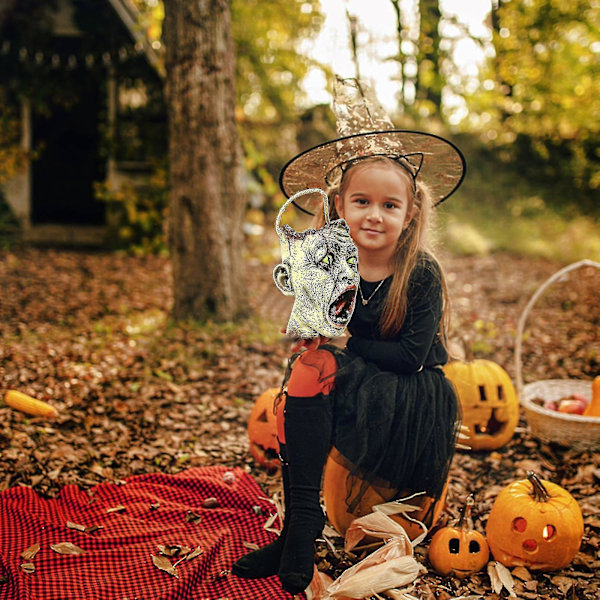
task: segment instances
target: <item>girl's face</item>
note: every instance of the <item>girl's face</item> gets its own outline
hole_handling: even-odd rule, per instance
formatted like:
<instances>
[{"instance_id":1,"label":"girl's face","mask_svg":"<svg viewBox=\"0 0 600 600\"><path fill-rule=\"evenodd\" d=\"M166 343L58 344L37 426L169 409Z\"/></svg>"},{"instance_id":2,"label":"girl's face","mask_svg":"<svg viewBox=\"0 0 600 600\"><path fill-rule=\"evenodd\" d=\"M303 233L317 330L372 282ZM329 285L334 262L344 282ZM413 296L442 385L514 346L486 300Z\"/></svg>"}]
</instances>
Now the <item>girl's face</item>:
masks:
<instances>
[{"instance_id":1,"label":"girl's face","mask_svg":"<svg viewBox=\"0 0 600 600\"><path fill-rule=\"evenodd\" d=\"M382 164L373 164L358 167L348 173L349 181L342 197L336 196L334 201L338 214L345 219L350 228L351 235L360 253L373 253L391 255L395 249L397 241L412 218L413 195L410 176L401 172L399 168Z\"/></svg>"}]
</instances>

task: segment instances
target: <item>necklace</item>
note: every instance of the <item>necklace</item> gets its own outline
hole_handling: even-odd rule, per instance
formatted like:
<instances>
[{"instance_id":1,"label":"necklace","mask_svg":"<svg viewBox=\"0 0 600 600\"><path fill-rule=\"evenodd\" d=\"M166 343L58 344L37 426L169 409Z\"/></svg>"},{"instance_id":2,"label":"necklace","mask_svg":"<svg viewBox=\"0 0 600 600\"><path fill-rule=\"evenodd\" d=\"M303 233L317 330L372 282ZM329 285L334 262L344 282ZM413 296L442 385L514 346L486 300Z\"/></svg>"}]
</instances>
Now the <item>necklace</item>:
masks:
<instances>
[{"instance_id":1,"label":"necklace","mask_svg":"<svg viewBox=\"0 0 600 600\"><path fill-rule=\"evenodd\" d=\"M374 296L382 285L386 279L382 279L379 283L375 289L367 299L364 298L361 287L360 282L358 287L363 307L364 306L366 306Z\"/></svg>"}]
</instances>

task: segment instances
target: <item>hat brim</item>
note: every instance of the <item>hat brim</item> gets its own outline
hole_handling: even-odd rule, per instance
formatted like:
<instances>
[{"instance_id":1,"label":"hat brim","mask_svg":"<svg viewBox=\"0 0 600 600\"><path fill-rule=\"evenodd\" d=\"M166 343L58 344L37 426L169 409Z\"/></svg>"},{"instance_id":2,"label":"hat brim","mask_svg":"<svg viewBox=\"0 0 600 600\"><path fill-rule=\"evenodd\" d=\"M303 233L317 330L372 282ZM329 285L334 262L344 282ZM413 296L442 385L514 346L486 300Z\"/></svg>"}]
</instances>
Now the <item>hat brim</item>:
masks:
<instances>
[{"instance_id":1,"label":"hat brim","mask_svg":"<svg viewBox=\"0 0 600 600\"><path fill-rule=\"evenodd\" d=\"M327 141L304 151L293 158L284 166L280 174L279 185L287 198L306 188L320 188L326 191L342 175L340 165L371 155L405 155L417 153L422 154L423 160L417 179L423 182L430 192L433 205L437 206L455 192L462 182L466 173L466 161L458 147L448 140L436 135L418 131L393 129L355 134ZM313 215L321 207L313 207L314 196L304 196L293 202L303 212Z\"/></svg>"}]
</instances>

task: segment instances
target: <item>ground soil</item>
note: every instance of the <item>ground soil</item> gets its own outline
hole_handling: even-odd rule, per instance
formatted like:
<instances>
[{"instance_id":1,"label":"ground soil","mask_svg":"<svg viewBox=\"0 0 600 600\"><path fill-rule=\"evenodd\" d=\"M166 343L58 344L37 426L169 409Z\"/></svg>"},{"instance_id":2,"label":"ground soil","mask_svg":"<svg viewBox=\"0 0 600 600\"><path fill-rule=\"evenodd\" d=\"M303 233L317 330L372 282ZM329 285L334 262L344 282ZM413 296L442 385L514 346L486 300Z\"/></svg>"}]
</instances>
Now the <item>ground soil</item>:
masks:
<instances>
[{"instance_id":1,"label":"ground soil","mask_svg":"<svg viewBox=\"0 0 600 600\"><path fill-rule=\"evenodd\" d=\"M168 317L171 304L170 266L167 258L56 250L21 249L0 252L0 394L14 388L55 405L60 416L52 421L31 417L0 404L0 490L24 484L44 495L54 496L66 483L88 488L102 481L119 481L130 475L154 471L174 473L192 466L219 464L245 467L269 495L279 492L278 476L258 466L249 452L246 425L255 398L265 390L280 384L291 343L278 331L287 321L292 300L278 294L270 274L276 260L247 258L247 285L252 316L240 325L173 323ZM483 532L493 501L503 487L531 471L564 487L575 497L583 512L585 531L580 551L570 566L557 572L537 572L520 568L512 570L517 595L527 598L597 598L600 576L600 453L541 441L529 432L526 415L521 407L520 422L510 443L493 451L458 452L451 470L447 505L439 524L453 522L469 493L474 495L473 521L476 529ZM564 264L504 254L479 257L441 256L452 301L451 348L458 358L484 358L499 363L516 381L515 340L519 320L531 295ZM527 315L523 339L523 375L525 383L550 379L575 379L589 381L600 372L600 304L597 300L600 278L598 270L586 266L553 285ZM508 591L493 592L491 579L485 571L462 580L436 575L426 561L427 539L415 551L425 570L409 593L419 598L505 597ZM332 545L319 544L319 568L334 578L355 559L343 553L341 538L331 537Z\"/></svg>"}]
</instances>

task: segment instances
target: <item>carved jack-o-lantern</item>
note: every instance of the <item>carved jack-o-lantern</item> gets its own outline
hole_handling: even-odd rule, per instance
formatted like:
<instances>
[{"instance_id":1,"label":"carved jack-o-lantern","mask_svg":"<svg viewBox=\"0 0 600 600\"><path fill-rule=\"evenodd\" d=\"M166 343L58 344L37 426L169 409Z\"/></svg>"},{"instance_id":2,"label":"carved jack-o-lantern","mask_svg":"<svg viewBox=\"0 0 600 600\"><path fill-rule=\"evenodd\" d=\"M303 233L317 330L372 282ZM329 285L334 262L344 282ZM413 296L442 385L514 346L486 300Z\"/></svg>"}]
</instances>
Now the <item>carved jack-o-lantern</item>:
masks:
<instances>
[{"instance_id":1,"label":"carved jack-o-lantern","mask_svg":"<svg viewBox=\"0 0 600 600\"><path fill-rule=\"evenodd\" d=\"M509 376L504 369L493 361L479 359L471 362L453 361L444 366L444 371L447 377L454 385L462 410L462 424L468 428L468 438L462 442L473 450L489 450L499 448L508 442L512 437L519 418L519 403L515 389Z\"/></svg>"},{"instance_id":2,"label":"carved jack-o-lantern","mask_svg":"<svg viewBox=\"0 0 600 600\"><path fill-rule=\"evenodd\" d=\"M279 388L270 388L258 397L251 412L248 423L248 431L250 446L250 452L258 463L270 470L277 470L280 466L280 462L278 457L279 449L279 444L277 438L277 429L276 416L273 410L274 401L280 390Z\"/></svg>"},{"instance_id":3,"label":"carved jack-o-lantern","mask_svg":"<svg viewBox=\"0 0 600 600\"><path fill-rule=\"evenodd\" d=\"M350 470L343 464L344 460L337 450L333 447L325 466L323 485L323 498L328 519L334 527L341 535L345 535L346 531L354 519L371 513L375 505L385 503L397 498L402 498L411 495L411 491L399 492L391 488L372 485L358 478L352 476ZM411 499L406 503L423 508L408 513L411 519L423 520L429 529L436 523L439 516L444 507L447 490L447 482L440 499L434 504L434 498L421 495ZM423 527L399 513L389 516L402 526L411 540L423 533Z\"/></svg>"},{"instance_id":4,"label":"carved jack-o-lantern","mask_svg":"<svg viewBox=\"0 0 600 600\"><path fill-rule=\"evenodd\" d=\"M513 482L499 493L489 514L486 530L489 546L495 559L506 566L524 566L534 570L553 570L563 568L569 564L578 552L583 537L584 527L582 513L576 501L568 491L556 484L540 479L530 471L525 479Z\"/></svg>"},{"instance_id":5,"label":"carved jack-o-lantern","mask_svg":"<svg viewBox=\"0 0 600 600\"><path fill-rule=\"evenodd\" d=\"M487 565L489 558L489 548L484 535L477 531L468 528L467 522L469 518L473 499L469 497L461 513L460 519L456 525L442 528L435 533L429 545L428 556L435 571L443 575L453 574L460 579L481 570Z\"/></svg>"}]
</instances>

